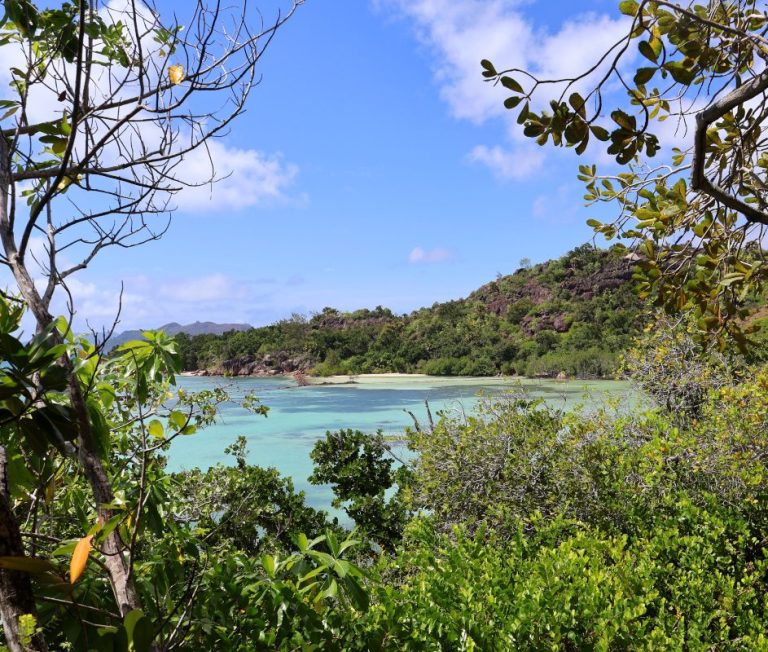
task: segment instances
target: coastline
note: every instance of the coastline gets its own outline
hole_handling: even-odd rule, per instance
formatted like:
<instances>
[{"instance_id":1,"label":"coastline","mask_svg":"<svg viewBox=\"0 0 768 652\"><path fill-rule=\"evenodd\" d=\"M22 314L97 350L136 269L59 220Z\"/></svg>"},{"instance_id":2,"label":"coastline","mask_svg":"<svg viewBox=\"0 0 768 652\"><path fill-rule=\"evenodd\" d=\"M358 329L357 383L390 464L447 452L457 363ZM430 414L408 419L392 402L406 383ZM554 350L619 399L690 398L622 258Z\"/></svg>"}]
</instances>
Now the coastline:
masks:
<instances>
[{"instance_id":1,"label":"coastline","mask_svg":"<svg viewBox=\"0 0 768 652\"><path fill-rule=\"evenodd\" d=\"M622 383L622 380L613 378L569 378L510 376L438 376L419 373L388 372L347 375L317 376L304 375L302 385L309 387L336 386L394 388L403 385L428 388L452 385L505 386L546 386L554 389L561 386L578 384L585 387L610 383ZM187 372L178 374L183 377L204 377L212 379L261 378L272 378L295 382L295 376L291 373L238 375L229 376L208 372Z\"/></svg>"}]
</instances>

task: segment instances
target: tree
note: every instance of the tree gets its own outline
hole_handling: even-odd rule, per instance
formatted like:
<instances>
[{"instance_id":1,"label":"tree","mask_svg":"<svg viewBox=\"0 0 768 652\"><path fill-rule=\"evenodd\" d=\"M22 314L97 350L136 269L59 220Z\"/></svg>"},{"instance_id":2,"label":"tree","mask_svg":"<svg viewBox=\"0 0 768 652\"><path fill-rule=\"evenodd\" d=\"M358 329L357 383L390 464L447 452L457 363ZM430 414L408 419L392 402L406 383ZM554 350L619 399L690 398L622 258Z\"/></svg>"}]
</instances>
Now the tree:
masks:
<instances>
[{"instance_id":1,"label":"tree","mask_svg":"<svg viewBox=\"0 0 768 652\"><path fill-rule=\"evenodd\" d=\"M67 327L55 326L50 304L58 288L67 292L67 278L88 266L97 254L108 247L130 248L161 237L168 227L173 195L185 186L214 182L218 178L212 157L209 179L189 178L181 162L198 151L206 154L212 140L224 134L232 121L243 112L248 95L258 80L256 66L277 31L304 0L294 0L271 23L249 26L244 7L231 9L194 2L186 24L162 18L153 7L131 0L122 5L82 0L48 8L26 0L5 0L0 27L0 49L14 62L9 94L1 101L0 140L0 262L10 270L39 330L61 346ZM99 420L92 399L92 389L76 368L80 363L60 351L76 436L61 449L86 477L101 523L113 519L115 498L108 459L99 451ZM99 541L119 613L124 616L141 607L124 543L114 529ZM16 622L4 620L7 640L17 650ZM0 585L0 604L5 608L19 596ZM44 242L42 257L31 251L36 237ZM44 277L42 286L33 282L36 275Z\"/></svg>"},{"instance_id":2,"label":"tree","mask_svg":"<svg viewBox=\"0 0 768 652\"><path fill-rule=\"evenodd\" d=\"M623 0L618 7L628 18L624 35L581 75L560 79L541 78L529 71L513 68L499 72L487 59L482 62L483 76L511 92L504 104L509 110L521 106L517 118L524 134L543 146L550 141L556 147L572 147L582 156L592 142L615 158L617 170L599 176L595 165L581 165L579 178L586 183L588 204L617 203L620 213L607 223L589 219L588 223L607 238L621 237L635 241L639 258L640 292L670 312L693 309L701 332L714 334L722 346L728 333L745 344L743 300L766 280L768 270L760 243L768 220L768 187L764 181L768 163L768 146L763 125L768 112L767 32L768 13L752 0L679 3L666 0ZM679 149L661 141L654 132L663 121L672 121L679 134L692 133L692 143ZM640 64L627 64L635 47L642 57ZM619 86L626 100L618 100L611 89ZM653 162L660 151L668 160ZM609 114L609 103L618 103Z\"/></svg>"},{"instance_id":3,"label":"tree","mask_svg":"<svg viewBox=\"0 0 768 652\"><path fill-rule=\"evenodd\" d=\"M695 338L695 325L690 318L671 318L663 315L658 317L631 349L625 353L623 361L624 370L642 391L669 414L672 421L680 423L699 418L702 409L713 392L735 384L739 378L748 375L743 356L739 356L735 350L721 351L707 351Z\"/></svg>"},{"instance_id":4,"label":"tree","mask_svg":"<svg viewBox=\"0 0 768 652\"><path fill-rule=\"evenodd\" d=\"M410 469L405 465L392 470L396 460L381 431L374 434L367 434L357 430L346 429L335 432L327 432L324 438L316 442L310 455L315 468L309 479L313 484L331 484L335 497L331 505L337 508L343 508L359 529L385 550L393 551L401 539L405 525L411 515L405 504L403 493L410 480ZM387 497L386 493L397 486L392 496Z\"/></svg>"}]
</instances>

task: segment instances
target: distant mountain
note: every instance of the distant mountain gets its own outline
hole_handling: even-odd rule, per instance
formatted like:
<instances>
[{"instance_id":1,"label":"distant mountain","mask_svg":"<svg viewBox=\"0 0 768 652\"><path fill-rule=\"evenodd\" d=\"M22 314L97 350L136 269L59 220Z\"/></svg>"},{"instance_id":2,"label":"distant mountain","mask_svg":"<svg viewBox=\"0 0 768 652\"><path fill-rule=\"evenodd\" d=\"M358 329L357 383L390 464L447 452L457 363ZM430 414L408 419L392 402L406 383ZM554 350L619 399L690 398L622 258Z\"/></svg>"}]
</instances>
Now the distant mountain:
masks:
<instances>
[{"instance_id":1,"label":"distant mountain","mask_svg":"<svg viewBox=\"0 0 768 652\"><path fill-rule=\"evenodd\" d=\"M168 335L176 335L180 333L184 333L190 336L203 335L222 335L230 331L245 331L251 329L252 325L241 323L225 323L203 322L197 321L190 324L182 325L176 322L169 323L152 330L162 330ZM107 345L106 350L110 350L115 347L132 340L142 339L142 330L126 330L110 338Z\"/></svg>"}]
</instances>

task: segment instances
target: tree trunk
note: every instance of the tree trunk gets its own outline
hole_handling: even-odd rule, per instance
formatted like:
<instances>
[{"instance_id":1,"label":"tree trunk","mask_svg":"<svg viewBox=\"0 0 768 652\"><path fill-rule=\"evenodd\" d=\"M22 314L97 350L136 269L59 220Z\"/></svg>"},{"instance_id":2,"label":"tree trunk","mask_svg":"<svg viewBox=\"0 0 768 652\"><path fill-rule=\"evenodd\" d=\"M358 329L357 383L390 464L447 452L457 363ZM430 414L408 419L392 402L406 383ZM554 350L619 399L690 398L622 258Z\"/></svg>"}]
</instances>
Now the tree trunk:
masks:
<instances>
[{"instance_id":1,"label":"tree trunk","mask_svg":"<svg viewBox=\"0 0 768 652\"><path fill-rule=\"evenodd\" d=\"M27 572L0 569L0 613L7 646L11 652L48 652L45 640L41 634L35 634L23 644L19 629L19 618L24 615L36 615L35 602L31 582ZM5 448L0 445L0 556L24 556L25 554L18 525L11 508L6 471L7 462Z\"/></svg>"},{"instance_id":2,"label":"tree trunk","mask_svg":"<svg viewBox=\"0 0 768 652\"><path fill-rule=\"evenodd\" d=\"M78 459L93 493L97 513L104 523L113 516L112 511L104 506L113 502L114 494L105 468L96 451L87 405L79 384L73 372L71 361L65 357L61 361L69 374L68 391L71 405L76 415L79 436L78 441ZM109 574L111 584L118 608L122 616L134 609L140 609L140 602L131 581L128 564L123 553L124 547L116 530L106 537L101 550L105 556L104 563ZM50 326L53 319L38 292L24 264L14 257L11 266L21 293L34 316L40 330Z\"/></svg>"},{"instance_id":3,"label":"tree trunk","mask_svg":"<svg viewBox=\"0 0 768 652\"><path fill-rule=\"evenodd\" d=\"M105 468L97 453L86 403L80 386L73 372L72 362L65 356L61 362L68 372L69 377L68 390L71 405L77 415L78 439L78 460L92 491L98 516L105 522L114 514L105 505L114 502L114 493ZM5 138L0 135L0 241L12 272L24 299L35 318L39 330L46 328L54 321L48 306L35 286L24 260L19 257L12 225L8 211L9 194L11 190L8 148ZM102 547L105 557L104 562L119 611L123 616L133 609L141 609L140 602L129 573L129 566L124 554L124 547L116 530L106 537Z\"/></svg>"}]
</instances>

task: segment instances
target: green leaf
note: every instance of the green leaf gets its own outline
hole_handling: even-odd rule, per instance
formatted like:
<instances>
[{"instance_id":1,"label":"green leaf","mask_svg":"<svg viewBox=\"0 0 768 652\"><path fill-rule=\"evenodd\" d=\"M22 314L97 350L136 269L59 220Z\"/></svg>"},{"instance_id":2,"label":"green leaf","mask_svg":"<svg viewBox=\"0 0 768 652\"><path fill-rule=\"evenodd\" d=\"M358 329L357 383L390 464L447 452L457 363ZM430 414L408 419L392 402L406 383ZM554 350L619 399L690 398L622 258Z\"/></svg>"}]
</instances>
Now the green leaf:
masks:
<instances>
[{"instance_id":1,"label":"green leaf","mask_svg":"<svg viewBox=\"0 0 768 652\"><path fill-rule=\"evenodd\" d=\"M261 563L267 574L270 578L274 578L275 574L276 564L275 559L273 555L263 555L261 559Z\"/></svg>"},{"instance_id":2,"label":"green leaf","mask_svg":"<svg viewBox=\"0 0 768 652\"><path fill-rule=\"evenodd\" d=\"M581 155L585 152L588 145L589 139L589 134L587 133L585 137L578 146L574 150L577 155Z\"/></svg>"},{"instance_id":3,"label":"green leaf","mask_svg":"<svg viewBox=\"0 0 768 652\"><path fill-rule=\"evenodd\" d=\"M187 421L187 416L183 412L177 411L172 411L169 415L168 419L171 426L176 430L181 430L186 427Z\"/></svg>"},{"instance_id":4,"label":"green leaf","mask_svg":"<svg viewBox=\"0 0 768 652\"><path fill-rule=\"evenodd\" d=\"M736 272L725 275L719 284L724 287L728 287L734 283L744 281L744 274Z\"/></svg>"},{"instance_id":5,"label":"green leaf","mask_svg":"<svg viewBox=\"0 0 768 652\"><path fill-rule=\"evenodd\" d=\"M611 117L619 126L628 131L634 132L636 129L636 120L634 116L631 116L620 110L616 110L611 113Z\"/></svg>"},{"instance_id":6,"label":"green leaf","mask_svg":"<svg viewBox=\"0 0 768 652\"><path fill-rule=\"evenodd\" d=\"M347 575L341 579L346 593L354 607L360 611L367 611L369 607L370 602L368 594L354 577L350 575Z\"/></svg>"},{"instance_id":7,"label":"green leaf","mask_svg":"<svg viewBox=\"0 0 768 652\"><path fill-rule=\"evenodd\" d=\"M98 403L94 400L89 399L87 402L87 407L89 414L92 427L92 432L96 446L96 451L102 459L106 458L109 449L110 433L110 428L99 407Z\"/></svg>"},{"instance_id":8,"label":"green leaf","mask_svg":"<svg viewBox=\"0 0 768 652\"><path fill-rule=\"evenodd\" d=\"M51 443L58 444L61 439L65 441L74 441L79 434L76 419L71 408L63 405L51 404L43 407L32 413L32 419L35 424L45 432L48 438Z\"/></svg>"},{"instance_id":9,"label":"green leaf","mask_svg":"<svg viewBox=\"0 0 768 652\"><path fill-rule=\"evenodd\" d=\"M66 150L67 144L67 139L62 139L58 140L51 145L51 149L53 153L57 155L62 156Z\"/></svg>"},{"instance_id":10,"label":"green leaf","mask_svg":"<svg viewBox=\"0 0 768 652\"><path fill-rule=\"evenodd\" d=\"M323 591L319 593L316 599L317 602L327 597L332 598L336 596L338 592L338 586L336 580L332 579L328 587Z\"/></svg>"},{"instance_id":11,"label":"green leaf","mask_svg":"<svg viewBox=\"0 0 768 652\"><path fill-rule=\"evenodd\" d=\"M339 545L339 554L341 554L346 550L359 544L360 542L359 540L351 539L347 539Z\"/></svg>"},{"instance_id":12,"label":"green leaf","mask_svg":"<svg viewBox=\"0 0 768 652\"><path fill-rule=\"evenodd\" d=\"M691 84L695 77L695 71L687 69L680 61L671 61L664 64L664 68L668 71L676 82L686 85Z\"/></svg>"},{"instance_id":13,"label":"green leaf","mask_svg":"<svg viewBox=\"0 0 768 652\"><path fill-rule=\"evenodd\" d=\"M332 555L337 558L340 553L338 541L335 534L329 529L325 532L326 539L326 543Z\"/></svg>"},{"instance_id":14,"label":"green leaf","mask_svg":"<svg viewBox=\"0 0 768 652\"><path fill-rule=\"evenodd\" d=\"M19 106L15 106L8 109L1 115L0 116L0 121L1 121L5 119L16 113L20 107Z\"/></svg>"},{"instance_id":15,"label":"green leaf","mask_svg":"<svg viewBox=\"0 0 768 652\"><path fill-rule=\"evenodd\" d=\"M645 84L650 81L653 77L658 68L654 67L643 67L638 69L634 77L634 81L636 85L640 86Z\"/></svg>"},{"instance_id":16,"label":"green leaf","mask_svg":"<svg viewBox=\"0 0 768 652\"><path fill-rule=\"evenodd\" d=\"M518 124L522 124L528 119L529 113L529 107L530 105L528 101L526 103L521 111L518 116L517 121Z\"/></svg>"},{"instance_id":17,"label":"green leaf","mask_svg":"<svg viewBox=\"0 0 768 652\"><path fill-rule=\"evenodd\" d=\"M524 93L522 86L514 79L508 76L503 76L500 81L504 87L513 92Z\"/></svg>"},{"instance_id":18,"label":"green leaf","mask_svg":"<svg viewBox=\"0 0 768 652\"><path fill-rule=\"evenodd\" d=\"M164 429L162 423L158 419L154 419L149 422L148 427L149 436L160 439L164 437Z\"/></svg>"},{"instance_id":19,"label":"green leaf","mask_svg":"<svg viewBox=\"0 0 768 652\"><path fill-rule=\"evenodd\" d=\"M35 574L47 573L49 572L58 573L58 568L48 560L37 558L22 556L2 556L0 559L0 568L25 572Z\"/></svg>"},{"instance_id":20,"label":"green leaf","mask_svg":"<svg viewBox=\"0 0 768 652\"><path fill-rule=\"evenodd\" d=\"M126 614L124 621L124 627L126 632L129 645L129 649L133 652L148 652L154 637L154 633L152 625L148 618L146 618L141 610L135 609Z\"/></svg>"},{"instance_id":21,"label":"green leaf","mask_svg":"<svg viewBox=\"0 0 768 652\"><path fill-rule=\"evenodd\" d=\"M639 4L634 0L624 0L619 3L619 9L622 14L630 16L635 16L639 8Z\"/></svg>"},{"instance_id":22,"label":"green leaf","mask_svg":"<svg viewBox=\"0 0 768 652\"><path fill-rule=\"evenodd\" d=\"M7 15L13 22L24 37L27 38L31 37L37 28L38 20L38 13L35 7L27 0L5 0L4 4Z\"/></svg>"},{"instance_id":23,"label":"green leaf","mask_svg":"<svg viewBox=\"0 0 768 652\"><path fill-rule=\"evenodd\" d=\"M609 132L604 128L600 126L596 125L591 125L590 130L597 139L601 141L608 141L610 137Z\"/></svg>"},{"instance_id":24,"label":"green leaf","mask_svg":"<svg viewBox=\"0 0 768 652\"><path fill-rule=\"evenodd\" d=\"M73 539L61 545L52 552L52 556L65 556L69 558L73 554L74 550L78 543L80 539Z\"/></svg>"},{"instance_id":25,"label":"green leaf","mask_svg":"<svg viewBox=\"0 0 768 652\"><path fill-rule=\"evenodd\" d=\"M519 96L513 96L508 98L504 102L504 107L507 109L512 109L516 107L524 99Z\"/></svg>"},{"instance_id":26,"label":"green leaf","mask_svg":"<svg viewBox=\"0 0 768 652\"><path fill-rule=\"evenodd\" d=\"M114 531L117 526L119 526L124 518L124 514L116 514L110 518L98 532L98 539L102 541Z\"/></svg>"},{"instance_id":27,"label":"green leaf","mask_svg":"<svg viewBox=\"0 0 768 652\"><path fill-rule=\"evenodd\" d=\"M586 114L585 101L579 93L575 92L570 95L569 99L569 103L574 110L583 118L586 118Z\"/></svg>"},{"instance_id":28,"label":"green leaf","mask_svg":"<svg viewBox=\"0 0 768 652\"><path fill-rule=\"evenodd\" d=\"M656 63L661 51L661 41L658 39L651 39L651 41L641 41L638 46L640 53L652 62Z\"/></svg>"},{"instance_id":29,"label":"green leaf","mask_svg":"<svg viewBox=\"0 0 768 652\"><path fill-rule=\"evenodd\" d=\"M490 73L494 76L497 74L495 68L492 63L488 60L486 59L482 59L480 63L482 68L486 71Z\"/></svg>"}]
</instances>

